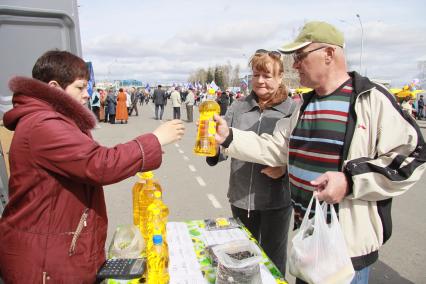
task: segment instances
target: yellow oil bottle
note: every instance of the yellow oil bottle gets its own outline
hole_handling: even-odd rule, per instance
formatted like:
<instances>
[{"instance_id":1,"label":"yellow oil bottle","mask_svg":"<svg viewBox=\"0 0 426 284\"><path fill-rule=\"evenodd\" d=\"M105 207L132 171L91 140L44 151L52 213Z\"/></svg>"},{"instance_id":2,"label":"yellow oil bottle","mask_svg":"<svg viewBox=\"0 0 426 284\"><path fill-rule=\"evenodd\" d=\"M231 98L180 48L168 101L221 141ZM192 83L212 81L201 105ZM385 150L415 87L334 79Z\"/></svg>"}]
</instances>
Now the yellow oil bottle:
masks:
<instances>
[{"instance_id":1,"label":"yellow oil bottle","mask_svg":"<svg viewBox=\"0 0 426 284\"><path fill-rule=\"evenodd\" d=\"M133 188L133 215L134 223L140 230L142 235L146 241L148 237L147 234L147 227L148 217L147 208L153 201L155 199L154 194L155 191L161 192L161 187L158 182L154 180L154 176L152 172L148 171L150 172L138 173L138 176L140 179Z\"/></svg>"},{"instance_id":2,"label":"yellow oil bottle","mask_svg":"<svg viewBox=\"0 0 426 284\"><path fill-rule=\"evenodd\" d=\"M163 240L163 238L160 234L152 236L152 245L147 251L147 270L146 279L148 284L168 284L170 277L168 271L169 256L168 249Z\"/></svg>"},{"instance_id":3,"label":"yellow oil bottle","mask_svg":"<svg viewBox=\"0 0 426 284\"><path fill-rule=\"evenodd\" d=\"M220 108L219 104L215 100L215 92L212 88L208 90L209 95L206 101L202 102L199 106L200 115L197 136L195 145L193 149L194 153L201 156L215 156L217 152L216 142L214 137L216 133L216 123L213 118L214 114L220 114Z\"/></svg>"},{"instance_id":4,"label":"yellow oil bottle","mask_svg":"<svg viewBox=\"0 0 426 284\"><path fill-rule=\"evenodd\" d=\"M163 238L163 242L166 242L166 228L169 212L168 207L162 202L161 197L161 192L155 190L154 195L154 199L147 209L147 227L146 231L147 235L147 239L150 240L154 234L161 234Z\"/></svg>"}]
</instances>

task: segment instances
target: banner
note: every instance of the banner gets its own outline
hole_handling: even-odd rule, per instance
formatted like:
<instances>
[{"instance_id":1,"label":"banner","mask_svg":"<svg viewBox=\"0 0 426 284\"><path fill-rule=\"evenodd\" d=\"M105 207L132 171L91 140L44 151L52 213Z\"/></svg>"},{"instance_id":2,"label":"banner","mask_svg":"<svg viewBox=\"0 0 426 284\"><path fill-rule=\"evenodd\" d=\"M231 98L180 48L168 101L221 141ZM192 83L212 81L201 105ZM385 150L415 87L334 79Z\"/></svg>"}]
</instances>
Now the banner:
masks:
<instances>
[{"instance_id":1,"label":"banner","mask_svg":"<svg viewBox=\"0 0 426 284\"><path fill-rule=\"evenodd\" d=\"M93 93L93 89L95 85L95 79L94 75L93 66L91 62L86 62L86 65L88 69L89 73L89 77L88 84L87 88L89 96L91 97Z\"/></svg>"}]
</instances>

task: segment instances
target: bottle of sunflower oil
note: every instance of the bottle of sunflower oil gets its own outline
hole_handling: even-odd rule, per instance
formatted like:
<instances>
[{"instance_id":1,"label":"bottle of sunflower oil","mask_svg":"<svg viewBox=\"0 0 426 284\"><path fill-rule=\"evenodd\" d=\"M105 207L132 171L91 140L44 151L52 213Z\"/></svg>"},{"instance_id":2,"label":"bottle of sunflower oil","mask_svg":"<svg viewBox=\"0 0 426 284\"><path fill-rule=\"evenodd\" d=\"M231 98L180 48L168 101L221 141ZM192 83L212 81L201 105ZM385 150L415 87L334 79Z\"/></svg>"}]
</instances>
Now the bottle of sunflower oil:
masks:
<instances>
[{"instance_id":1,"label":"bottle of sunflower oil","mask_svg":"<svg viewBox=\"0 0 426 284\"><path fill-rule=\"evenodd\" d=\"M201 156L215 156L217 152L216 146L216 142L214 137L216 133L216 123L213 118L214 114L220 114L220 108L219 104L215 100L215 93L214 89L209 89L207 99L199 105L199 109L200 115L197 136L195 145L193 149L194 153Z\"/></svg>"},{"instance_id":2,"label":"bottle of sunflower oil","mask_svg":"<svg viewBox=\"0 0 426 284\"><path fill-rule=\"evenodd\" d=\"M146 181L143 176L143 173L138 172L136 175L138 178L138 180L134 185L132 189L133 210L133 217L134 225L138 227L139 229L140 219L140 212L139 203L140 193Z\"/></svg>"},{"instance_id":3,"label":"bottle of sunflower oil","mask_svg":"<svg viewBox=\"0 0 426 284\"><path fill-rule=\"evenodd\" d=\"M134 212L133 210L134 217L134 221L140 230L142 235L146 241L148 237L147 234L147 230L148 214L147 210L148 206L152 203L155 198L154 196L154 192L157 191L161 192L161 187L158 182L154 180L154 174L150 171L146 172L138 174L139 175L142 186L135 184L134 188L136 188L134 191Z\"/></svg>"},{"instance_id":4,"label":"bottle of sunflower oil","mask_svg":"<svg viewBox=\"0 0 426 284\"><path fill-rule=\"evenodd\" d=\"M166 228L169 212L168 207L162 202L161 197L161 191L154 191L154 199L147 209L147 236L150 241L154 234L161 234L163 238L163 242L167 243L166 242Z\"/></svg>"},{"instance_id":5,"label":"bottle of sunflower oil","mask_svg":"<svg viewBox=\"0 0 426 284\"><path fill-rule=\"evenodd\" d=\"M170 277L168 271L169 256L168 249L164 242L161 234L157 234L152 236L152 245L147 251L147 284L168 284Z\"/></svg>"}]
</instances>

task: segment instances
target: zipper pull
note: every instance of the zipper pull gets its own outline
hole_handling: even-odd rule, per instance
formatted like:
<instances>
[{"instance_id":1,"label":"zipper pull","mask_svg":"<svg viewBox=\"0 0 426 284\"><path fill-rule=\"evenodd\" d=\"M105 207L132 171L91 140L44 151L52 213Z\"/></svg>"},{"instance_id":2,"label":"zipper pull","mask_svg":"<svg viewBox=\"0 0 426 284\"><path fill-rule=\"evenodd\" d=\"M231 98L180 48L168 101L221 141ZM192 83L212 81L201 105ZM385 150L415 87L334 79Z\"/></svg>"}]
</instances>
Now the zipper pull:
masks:
<instances>
[{"instance_id":1,"label":"zipper pull","mask_svg":"<svg viewBox=\"0 0 426 284\"><path fill-rule=\"evenodd\" d=\"M247 218L250 218L250 207L248 210Z\"/></svg>"},{"instance_id":2,"label":"zipper pull","mask_svg":"<svg viewBox=\"0 0 426 284\"><path fill-rule=\"evenodd\" d=\"M87 227L87 221L85 219L83 223L84 227Z\"/></svg>"}]
</instances>

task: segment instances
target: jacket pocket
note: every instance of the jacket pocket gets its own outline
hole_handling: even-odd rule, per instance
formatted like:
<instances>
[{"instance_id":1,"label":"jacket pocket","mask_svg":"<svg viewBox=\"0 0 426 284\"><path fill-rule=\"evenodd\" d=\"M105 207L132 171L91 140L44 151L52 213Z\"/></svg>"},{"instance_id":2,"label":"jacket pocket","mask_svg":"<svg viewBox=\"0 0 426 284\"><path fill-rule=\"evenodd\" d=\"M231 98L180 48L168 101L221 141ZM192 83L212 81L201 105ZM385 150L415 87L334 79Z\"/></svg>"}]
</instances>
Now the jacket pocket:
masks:
<instances>
[{"instance_id":1,"label":"jacket pocket","mask_svg":"<svg viewBox=\"0 0 426 284\"><path fill-rule=\"evenodd\" d=\"M87 226L87 220L89 212L89 208L86 208L84 209L79 222L75 231L71 233L73 234L73 237L69 248L68 255L70 256L74 255L78 239L83 229L83 228Z\"/></svg>"}]
</instances>

